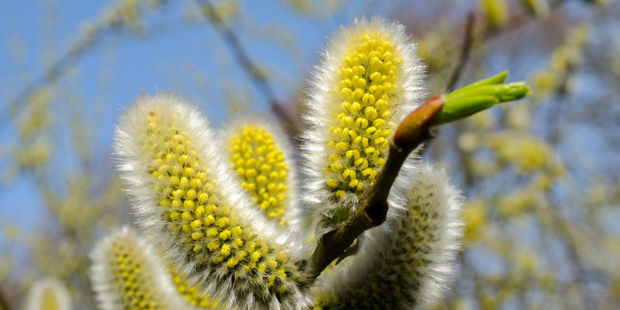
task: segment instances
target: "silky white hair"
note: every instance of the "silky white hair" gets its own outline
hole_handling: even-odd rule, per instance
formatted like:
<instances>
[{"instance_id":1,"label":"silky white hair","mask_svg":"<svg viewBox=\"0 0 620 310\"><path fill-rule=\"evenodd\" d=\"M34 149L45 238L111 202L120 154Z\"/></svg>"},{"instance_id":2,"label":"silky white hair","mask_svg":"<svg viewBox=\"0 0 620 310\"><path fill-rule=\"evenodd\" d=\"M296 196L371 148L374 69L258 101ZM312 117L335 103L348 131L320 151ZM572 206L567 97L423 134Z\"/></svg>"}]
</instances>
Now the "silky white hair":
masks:
<instances>
[{"instance_id":1,"label":"silky white hair","mask_svg":"<svg viewBox=\"0 0 620 310\"><path fill-rule=\"evenodd\" d=\"M71 301L69 293L64 284L55 278L47 277L35 282L30 288L23 308L26 310L45 310L42 303L45 292L50 292L54 297L57 304L57 310L71 310Z\"/></svg>"},{"instance_id":2,"label":"silky white hair","mask_svg":"<svg viewBox=\"0 0 620 310\"><path fill-rule=\"evenodd\" d=\"M399 85L402 89L401 95L397 98L402 101L393 103L390 109L392 113L391 117L397 125L411 112L420 105L426 94L423 80L425 67L420 61L417 55L417 46L411 42L404 26L395 22L388 22L380 17L374 17L369 20L362 18L349 27L343 27L329 39L319 66L315 67L308 94L309 99L305 103L309 111L303 116L309 128L303 133L302 138L303 173L307 177L304 190L307 194L303 197L313 216L316 219L330 209L342 204L358 204L357 198L353 195L347 195L336 204L328 203L330 193L326 187L323 169L329 164L326 160L326 148L329 134L328 129L334 118L333 113L340 107L341 103L338 97L332 90L338 83L339 72L347 53L362 33L375 31L387 36L394 49L397 56L402 59L401 70Z\"/></svg>"},{"instance_id":3,"label":"silky white hair","mask_svg":"<svg viewBox=\"0 0 620 310\"><path fill-rule=\"evenodd\" d=\"M385 224L367 231L364 241L355 255L348 257L319 277L313 289L318 298L325 297L326 309L348 309L352 307L363 309L405 309L420 308L440 298L454 276L454 260L459 249L462 232L460 213L463 199L458 190L451 184L445 171L429 164L424 163L400 176L390 194L389 205L390 209ZM418 223L415 218L419 215L423 217L423 223ZM407 264L423 261L424 265ZM417 243L413 248L408 242ZM375 283L378 287L368 288Z\"/></svg>"},{"instance_id":4,"label":"silky white hair","mask_svg":"<svg viewBox=\"0 0 620 310\"><path fill-rule=\"evenodd\" d=\"M90 278L99 308L103 310L117 310L124 309L123 299L114 282L111 266L114 262L109 260L113 258L114 244L117 242L124 242L132 246L132 248L139 257L143 264L140 266L144 269L145 275L147 280L145 284L149 286L155 293L152 297L160 305L168 309L190 309L192 308L180 295L176 289L169 272L164 265L160 254L135 231L127 226L114 230L103 239L97 243L90 255L92 261L92 265L90 271Z\"/></svg>"},{"instance_id":5,"label":"silky white hair","mask_svg":"<svg viewBox=\"0 0 620 310\"><path fill-rule=\"evenodd\" d=\"M182 247L184 241L166 229L166 223L161 217L163 211L158 207L157 194L152 186L143 154L142 145L146 117L150 111L156 111L164 117L177 116L174 124L178 129L186 132L203 166L207 167L213 179L217 180L213 189L245 228L266 241L270 246L287 254L292 262L305 253L303 244L298 243L294 236L280 233L280 228L265 217L252 203L234 177L222 154L222 147L209 127L207 119L193 106L170 94L160 93L153 96L144 95L139 97L135 103L123 112L115 133L115 150L119 160L118 169L127 185L137 223L146 231L149 238L157 247L162 249L166 258L170 260L176 268L184 274L192 285L199 284L202 293L209 293L212 298L224 300L230 310L235 306L244 309L256 309L263 308L278 309L283 308L301 309L310 302L304 290L289 282L288 287L291 293L286 300L278 300L275 295L266 301L257 300L250 291L236 289L243 281L236 279L236 283L229 277L222 281L221 276L226 274L227 270L203 271L199 270L198 262L189 259Z\"/></svg>"}]
</instances>

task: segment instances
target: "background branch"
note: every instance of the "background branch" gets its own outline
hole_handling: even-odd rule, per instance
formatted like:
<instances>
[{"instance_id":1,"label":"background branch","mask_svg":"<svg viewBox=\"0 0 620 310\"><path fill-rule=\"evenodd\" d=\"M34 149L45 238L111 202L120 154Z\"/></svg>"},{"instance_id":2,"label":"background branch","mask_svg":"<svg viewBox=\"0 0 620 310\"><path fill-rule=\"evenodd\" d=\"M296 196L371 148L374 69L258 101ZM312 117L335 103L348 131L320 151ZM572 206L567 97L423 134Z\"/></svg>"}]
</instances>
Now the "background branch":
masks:
<instances>
[{"instance_id":1,"label":"background branch","mask_svg":"<svg viewBox=\"0 0 620 310\"><path fill-rule=\"evenodd\" d=\"M469 56L473 39L475 16L473 12L470 12L467 16L465 31L462 45L456 67L452 73L449 81L447 85L447 92L452 91L456 85L462 73Z\"/></svg>"},{"instance_id":2,"label":"background branch","mask_svg":"<svg viewBox=\"0 0 620 310\"><path fill-rule=\"evenodd\" d=\"M1 287L0 288L0 310L8 310L12 309L4 294L4 293Z\"/></svg>"},{"instance_id":3,"label":"background branch","mask_svg":"<svg viewBox=\"0 0 620 310\"><path fill-rule=\"evenodd\" d=\"M249 76L251 81L267 101L274 115L278 118L285 129L291 137L295 137L298 131L298 127L296 123L283 106L276 98L274 90L264 74L257 65L253 62L235 34L226 24L222 17L218 13L216 8L208 1L197 0L197 4L202 8L202 12L208 21L212 21L215 28L245 73Z\"/></svg>"}]
</instances>

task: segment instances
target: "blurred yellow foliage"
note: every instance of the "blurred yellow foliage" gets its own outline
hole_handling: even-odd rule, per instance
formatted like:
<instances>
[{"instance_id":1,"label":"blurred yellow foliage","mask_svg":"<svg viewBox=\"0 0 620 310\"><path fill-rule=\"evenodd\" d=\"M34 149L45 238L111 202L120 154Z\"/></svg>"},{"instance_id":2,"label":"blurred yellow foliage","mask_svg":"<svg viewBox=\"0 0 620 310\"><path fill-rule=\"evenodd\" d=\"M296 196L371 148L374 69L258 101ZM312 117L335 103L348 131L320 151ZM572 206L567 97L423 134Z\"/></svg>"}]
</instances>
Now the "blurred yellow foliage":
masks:
<instances>
[{"instance_id":1,"label":"blurred yellow foliage","mask_svg":"<svg viewBox=\"0 0 620 310\"><path fill-rule=\"evenodd\" d=\"M478 0L479 9L482 13L492 28L500 28L506 25L508 21L509 16L508 7L506 0Z\"/></svg>"},{"instance_id":2,"label":"blurred yellow foliage","mask_svg":"<svg viewBox=\"0 0 620 310\"><path fill-rule=\"evenodd\" d=\"M552 150L547 143L532 135L510 131L502 131L488 135L486 141L487 146L496 152L499 160L508 164L514 165L518 172L523 174L534 171L550 167L554 159Z\"/></svg>"},{"instance_id":3,"label":"blurred yellow foliage","mask_svg":"<svg viewBox=\"0 0 620 310\"><path fill-rule=\"evenodd\" d=\"M462 213L463 220L465 224L465 240L468 242L475 242L479 240L484 232L484 229L487 224L487 217L484 203L480 201L474 202L468 202L464 207Z\"/></svg>"}]
</instances>

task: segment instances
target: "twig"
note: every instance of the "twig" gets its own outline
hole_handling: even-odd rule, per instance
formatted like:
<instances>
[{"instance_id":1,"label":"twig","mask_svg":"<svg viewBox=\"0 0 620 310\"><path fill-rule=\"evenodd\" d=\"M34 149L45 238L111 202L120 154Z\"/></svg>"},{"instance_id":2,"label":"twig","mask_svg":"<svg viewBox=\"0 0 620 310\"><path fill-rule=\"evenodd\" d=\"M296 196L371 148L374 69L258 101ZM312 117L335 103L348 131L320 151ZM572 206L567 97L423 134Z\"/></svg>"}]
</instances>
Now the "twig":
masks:
<instances>
[{"instance_id":1,"label":"twig","mask_svg":"<svg viewBox=\"0 0 620 310\"><path fill-rule=\"evenodd\" d=\"M277 99L273 90L268 80L256 64L252 61L247 52L240 43L238 38L235 34L225 23L223 19L209 1L205 1L197 0L199 6L203 8L202 12L208 20L212 20L215 27L219 34L226 44L242 68L250 78L254 85L261 93L270 105L272 111L281 122L283 126L293 138L296 134L298 129L296 123Z\"/></svg>"},{"instance_id":2,"label":"twig","mask_svg":"<svg viewBox=\"0 0 620 310\"><path fill-rule=\"evenodd\" d=\"M300 262L300 269L304 274L298 281L305 285L310 285L329 264L344 253L350 247L360 234L367 230L380 225L385 221L389 207L387 200L390 190L403 164L410 153L423 143L431 138L429 129L433 120L439 113L443 105L443 100L441 96L437 96L430 99L423 105L410 114L399 126L390 142L388 155L385 163L373 184L355 212L343 223L334 229L325 233L319 237L316 247L309 260Z\"/></svg>"},{"instance_id":3,"label":"twig","mask_svg":"<svg viewBox=\"0 0 620 310\"><path fill-rule=\"evenodd\" d=\"M467 16L467 18L465 30L464 37L460 53L457 64L453 72L447 85L447 90L452 91L456 85L462 73L469 56L473 39L475 16L471 11Z\"/></svg>"},{"instance_id":4,"label":"twig","mask_svg":"<svg viewBox=\"0 0 620 310\"><path fill-rule=\"evenodd\" d=\"M8 301L4 295L2 288L0 286L0 310L10 310L12 309Z\"/></svg>"}]
</instances>

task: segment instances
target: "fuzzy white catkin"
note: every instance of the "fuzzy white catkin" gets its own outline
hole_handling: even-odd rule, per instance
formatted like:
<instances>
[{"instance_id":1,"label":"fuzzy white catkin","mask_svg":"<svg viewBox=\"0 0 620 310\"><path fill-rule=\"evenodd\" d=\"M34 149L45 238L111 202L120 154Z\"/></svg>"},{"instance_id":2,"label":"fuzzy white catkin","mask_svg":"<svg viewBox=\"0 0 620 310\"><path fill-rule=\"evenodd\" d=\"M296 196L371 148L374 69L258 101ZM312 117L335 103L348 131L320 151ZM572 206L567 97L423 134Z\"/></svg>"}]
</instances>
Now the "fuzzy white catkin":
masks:
<instances>
[{"instance_id":1,"label":"fuzzy white catkin","mask_svg":"<svg viewBox=\"0 0 620 310\"><path fill-rule=\"evenodd\" d=\"M106 310L121 309L184 309L188 310L215 309L219 303L207 294L199 294L194 287L189 286L183 276L165 263L160 254L134 230L128 227L123 227L112 232L96 245L90 255L93 264L90 271L90 277L100 309Z\"/></svg>"},{"instance_id":2,"label":"fuzzy white catkin","mask_svg":"<svg viewBox=\"0 0 620 310\"><path fill-rule=\"evenodd\" d=\"M127 226L112 232L97 244L91 253L92 266L90 272L90 276L99 309L106 310L135 309L192 309L189 305L181 298L173 284L170 275L164 265L160 255L144 240L133 230Z\"/></svg>"},{"instance_id":3,"label":"fuzzy white catkin","mask_svg":"<svg viewBox=\"0 0 620 310\"><path fill-rule=\"evenodd\" d=\"M296 165L293 154L293 149L286 134L274 119L251 117L243 117L228 122L227 127L220 135L224 144L229 165L232 166L236 178L241 185L248 193L254 204L270 219L277 222L281 226L297 234L303 234L303 216L297 193L298 189Z\"/></svg>"},{"instance_id":4,"label":"fuzzy white catkin","mask_svg":"<svg viewBox=\"0 0 620 310\"><path fill-rule=\"evenodd\" d=\"M459 216L463 200L457 189L451 185L445 171L423 163L418 169L407 171L414 176L400 176L401 180L408 179L408 183L398 182L393 195L398 197L391 200L402 200L401 204L390 204L391 210L384 224L372 230L377 231L367 238L356 255L345 259L333 271L319 277L315 290L317 296L314 309L407 309L420 308L438 299L443 294L448 283L453 277L454 259L460 246L461 224Z\"/></svg>"},{"instance_id":5,"label":"fuzzy white catkin","mask_svg":"<svg viewBox=\"0 0 620 310\"><path fill-rule=\"evenodd\" d=\"M71 310L71 303L69 293L64 285L58 280L54 278L45 278L35 282L29 290L23 309L26 310Z\"/></svg>"},{"instance_id":6,"label":"fuzzy white catkin","mask_svg":"<svg viewBox=\"0 0 620 310\"><path fill-rule=\"evenodd\" d=\"M397 126L405 116L419 106L425 95L423 86L424 68L416 54L417 46L409 41L404 26L375 17L370 20L362 19L349 27L343 28L330 38L320 65L315 69L307 103L308 111L304 117L310 128L303 135L304 172L306 176L306 201L316 217L323 216L333 219L335 223L343 221L357 206L359 201L367 191L386 160L389 140Z\"/></svg>"},{"instance_id":7,"label":"fuzzy white catkin","mask_svg":"<svg viewBox=\"0 0 620 310\"><path fill-rule=\"evenodd\" d=\"M215 139L206 119L192 106L173 96L159 93L154 96L143 95L123 113L115 134L115 149L120 161L119 170L126 183L138 224L146 230L150 239L178 269L186 275L192 284L197 284L214 298L224 301L230 309L301 309L308 304L307 293L295 282L300 273L294 263L302 253L302 246L296 239L280 233L278 225L268 220L252 203L233 175L225 160L221 145Z\"/></svg>"}]
</instances>

